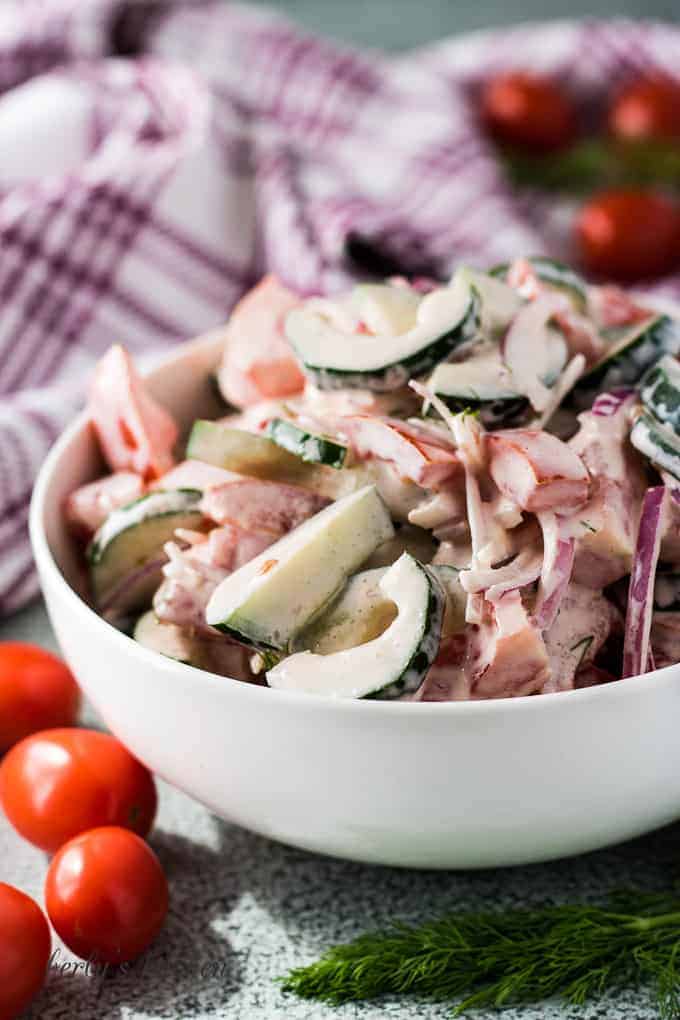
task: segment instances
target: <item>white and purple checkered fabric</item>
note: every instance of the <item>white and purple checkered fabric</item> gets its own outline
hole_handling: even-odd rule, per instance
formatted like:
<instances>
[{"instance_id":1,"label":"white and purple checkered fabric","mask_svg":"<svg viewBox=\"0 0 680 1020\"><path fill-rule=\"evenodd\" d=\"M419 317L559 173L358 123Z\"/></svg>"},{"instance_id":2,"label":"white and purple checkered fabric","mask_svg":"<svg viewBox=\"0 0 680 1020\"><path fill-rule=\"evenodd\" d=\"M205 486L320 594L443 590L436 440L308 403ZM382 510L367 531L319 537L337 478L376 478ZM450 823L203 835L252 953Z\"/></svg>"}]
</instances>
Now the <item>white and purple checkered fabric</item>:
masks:
<instances>
[{"instance_id":1,"label":"white and purple checkered fabric","mask_svg":"<svg viewBox=\"0 0 680 1020\"><path fill-rule=\"evenodd\" d=\"M137 352L165 348L221 321L239 295L268 268L302 292L335 290L348 279L342 249L351 230L381 242L408 264L423 255L446 266L462 258L484 265L520 252L565 252L563 236L568 209L511 192L488 144L476 127L470 92L488 71L519 64L558 73L587 99L625 74L654 64L675 73L680 65L680 30L641 23L559 23L467 37L396 58L355 50L308 35L271 12L211 0L173 3L109 0L26 0L0 7L0 613L18 608L38 591L25 528L33 478L50 444L77 407L93 363L114 340ZM665 289L680 294L680 280L670 280Z\"/></svg>"}]
</instances>

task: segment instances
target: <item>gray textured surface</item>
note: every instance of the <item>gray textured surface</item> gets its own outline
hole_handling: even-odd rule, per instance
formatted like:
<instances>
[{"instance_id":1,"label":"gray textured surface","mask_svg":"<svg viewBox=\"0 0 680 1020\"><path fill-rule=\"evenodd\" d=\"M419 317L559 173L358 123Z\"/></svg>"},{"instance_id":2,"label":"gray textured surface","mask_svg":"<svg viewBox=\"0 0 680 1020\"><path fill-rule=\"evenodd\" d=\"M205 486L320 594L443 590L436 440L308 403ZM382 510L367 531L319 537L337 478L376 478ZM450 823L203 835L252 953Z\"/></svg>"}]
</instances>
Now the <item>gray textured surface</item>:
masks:
<instances>
[{"instance_id":1,"label":"gray textured surface","mask_svg":"<svg viewBox=\"0 0 680 1020\"><path fill-rule=\"evenodd\" d=\"M178 791L162 784L160 816L152 841L168 874L173 898L169 923L156 945L131 974L110 976L106 981L80 973L52 971L48 986L30 1014L31 1020L316 1020L441 1019L449 1014L445 1005L392 1000L333 1009L282 996L275 979L289 968L313 959L324 947L396 918L415 922L445 910L599 900L608 889L634 885L651 889L664 888L677 878L680 861L680 824L611 850L551 864L481 872L408 872L331 860L281 846L222 822ZM657 1014L646 991L630 991L581 1010L550 1003L506 1012L507 1020L652 1020ZM40 900L46 865L45 856L19 840L4 821L0 820L0 878L26 890ZM54 645L43 608L37 605L0 625L0 639L19 638ZM58 963L76 962L63 949ZM491 1020L498 1013L482 1012L477 1020Z\"/></svg>"}]
</instances>

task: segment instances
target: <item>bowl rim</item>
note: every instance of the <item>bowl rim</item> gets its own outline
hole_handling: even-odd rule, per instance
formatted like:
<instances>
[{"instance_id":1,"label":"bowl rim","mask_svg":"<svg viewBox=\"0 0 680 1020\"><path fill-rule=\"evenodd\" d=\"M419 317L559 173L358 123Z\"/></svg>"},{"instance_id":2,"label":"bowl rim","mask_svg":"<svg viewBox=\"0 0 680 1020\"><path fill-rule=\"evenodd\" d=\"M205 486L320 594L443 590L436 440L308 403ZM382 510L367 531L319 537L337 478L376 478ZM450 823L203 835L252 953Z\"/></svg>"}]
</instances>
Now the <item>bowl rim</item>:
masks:
<instances>
[{"instance_id":1,"label":"bowl rim","mask_svg":"<svg viewBox=\"0 0 680 1020\"><path fill-rule=\"evenodd\" d=\"M81 411L59 436L50 449L39 471L33 489L29 514L29 531L33 554L41 576L46 576L86 625L100 631L103 638L120 644L121 652L139 657L141 662L158 668L162 658L164 669L178 678L198 682L199 678L210 687L217 686L245 698L276 698L280 703L308 709L366 713L388 716L395 714L424 717L458 715L486 716L514 712L552 712L556 706L645 694L650 683L680 681L680 664L674 664L633 677L588 688L544 694L461 701L408 702L395 700L332 698L319 694L277 690L262 685L249 683L176 661L144 647L100 616L71 586L57 564L47 539L44 523L47 506L47 495L53 476L58 469L63 455L75 436L88 426L89 420L85 411ZM193 350L214 347L222 330L212 330L179 345L163 356L155 358L151 367L142 373L146 377L182 360Z\"/></svg>"}]
</instances>

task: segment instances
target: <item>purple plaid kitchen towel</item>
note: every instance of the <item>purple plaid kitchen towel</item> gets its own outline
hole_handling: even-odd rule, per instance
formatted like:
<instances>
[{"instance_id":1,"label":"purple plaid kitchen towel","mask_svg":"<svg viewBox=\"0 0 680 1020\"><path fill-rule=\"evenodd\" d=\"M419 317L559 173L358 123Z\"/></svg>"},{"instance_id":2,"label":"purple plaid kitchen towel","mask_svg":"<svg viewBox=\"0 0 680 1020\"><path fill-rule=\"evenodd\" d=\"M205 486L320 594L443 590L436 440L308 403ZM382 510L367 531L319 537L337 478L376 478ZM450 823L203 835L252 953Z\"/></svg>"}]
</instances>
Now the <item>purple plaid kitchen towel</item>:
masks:
<instances>
[{"instance_id":1,"label":"purple plaid kitchen towel","mask_svg":"<svg viewBox=\"0 0 680 1020\"><path fill-rule=\"evenodd\" d=\"M630 23L557 23L464 37L396 58L353 49L307 34L272 12L213 0L167 3L112 0L23 0L0 6L0 613L18 608L38 591L25 528L32 481L50 445L79 404L93 363L114 340L136 353L167 347L221 321L240 294L269 268L300 292L331 291L346 283L345 242L351 231L377 240L408 264L426 257L446 268L461 257L482 266L517 253L547 251L564 255L565 207L510 192L491 149L477 128L470 96L488 71L519 64L558 74L584 96L609 87L625 74L652 66L675 72L680 62L680 32L665 25ZM669 281L666 290L680 293L680 280Z\"/></svg>"}]
</instances>

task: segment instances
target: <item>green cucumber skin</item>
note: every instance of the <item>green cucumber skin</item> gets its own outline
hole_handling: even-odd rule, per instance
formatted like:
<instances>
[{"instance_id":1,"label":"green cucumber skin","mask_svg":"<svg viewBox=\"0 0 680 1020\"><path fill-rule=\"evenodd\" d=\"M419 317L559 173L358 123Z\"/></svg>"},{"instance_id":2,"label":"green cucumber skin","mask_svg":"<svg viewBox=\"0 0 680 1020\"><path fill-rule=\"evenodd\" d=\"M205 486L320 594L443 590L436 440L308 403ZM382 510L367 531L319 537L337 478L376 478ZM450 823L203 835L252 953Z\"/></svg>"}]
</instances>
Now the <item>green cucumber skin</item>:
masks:
<instances>
[{"instance_id":1,"label":"green cucumber skin","mask_svg":"<svg viewBox=\"0 0 680 1020\"><path fill-rule=\"evenodd\" d=\"M584 280L570 267L556 260L551 259L545 256L534 256L526 259L535 270L539 279L552 286L568 292L572 299L578 311L585 312L587 305L587 286ZM502 279L506 277L509 267L508 262L494 267L489 271L489 275Z\"/></svg>"},{"instance_id":2,"label":"green cucumber skin","mask_svg":"<svg viewBox=\"0 0 680 1020\"><path fill-rule=\"evenodd\" d=\"M107 542L100 542L96 534L86 549L86 559L90 566L96 566L101 562L111 543L131 529L137 527L143 522L138 521L132 523L127 527L118 532ZM202 520L202 515L197 508L199 500L203 497L199 490L184 488L175 490L195 497L196 503L196 509L189 507L183 510L169 510L152 516L157 519L161 519L173 516L183 517L195 515L197 521ZM146 494L113 512L118 514L153 498L157 492L162 492L167 490L158 490Z\"/></svg>"},{"instance_id":3,"label":"green cucumber skin","mask_svg":"<svg viewBox=\"0 0 680 1020\"><path fill-rule=\"evenodd\" d=\"M481 299L476 289L472 286L470 300L463 318L452 328L427 345L403 360L380 369L372 369L368 371L351 371L316 366L303 361L302 366L305 373L319 389L326 390L359 388L379 392L388 392L405 387L411 378L423 375L448 358L454 350L474 340L479 334L481 323Z\"/></svg>"},{"instance_id":4,"label":"green cucumber skin","mask_svg":"<svg viewBox=\"0 0 680 1020\"><path fill-rule=\"evenodd\" d=\"M132 635L132 639L146 648L173 660L184 664L191 665L189 658L182 658L177 654L172 654L169 650L160 648L157 642L150 641L147 633L148 625L148 619L151 615L152 620L155 625L151 635L153 637L154 630L159 638L162 634L164 625L160 623L154 615L152 610L141 615L136 622ZM172 629L175 626L169 623L168 627Z\"/></svg>"},{"instance_id":5,"label":"green cucumber skin","mask_svg":"<svg viewBox=\"0 0 680 1020\"><path fill-rule=\"evenodd\" d=\"M298 635L310 627L316 621L322 617L344 590L345 585L334 592L323 606L319 608L313 616L292 638L288 645L284 648L267 641L263 638L244 634L233 623L227 624L223 623L215 624L213 626L236 641L265 655L271 655L278 661L287 654L292 654L291 649ZM347 580L351 580L351 575Z\"/></svg>"},{"instance_id":6,"label":"green cucumber skin","mask_svg":"<svg viewBox=\"0 0 680 1020\"><path fill-rule=\"evenodd\" d=\"M659 467L667 471L680 481L680 443L675 434L665 425L659 422L647 412L643 412L635 421L631 430L630 437L631 444L640 452Z\"/></svg>"},{"instance_id":7,"label":"green cucumber skin","mask_svg":"<svg viewBox=\"0 0 680 1020\"><path fill-rule=\"evenodd\" d=\"M205 611L205 622L227 634L233 635L239 643L266 650L285 650L294 635L306 625L376 548L393 535L394 531L388 512L374 484L369 484L339 500L330 503L223 579L212 594Z\"/></svg>"},{"instance_id":8,"label":"green cucumber skin","mask_svg":"<svg viewBox=\"0 0 680 1020\"><path fill-rule=\"evenodd\" d=\"M348 452L347 447L330 438L317 435L283 419L277 418L269 422L265 434L280 447L293 454L300 457L304 462L316 463L337 469L343 468Z\"/></svg>"},{"instance_id":9,"label":"green cucumber skin","mask_svg":"<svg viewBox=\"0 0 680 1020\"><path fill-rule=\"evenodd\" d=\"M103 606L109 603L119 609L119 584L146 565L156 564L157 570L145 572L142 588L129 590L124 599L125 608L139 610L146 606L161 580L162 548L166 542L172 540L175 530L180 527L203 531L207 522L197 507L202 494L194 489L168 490L172 494L186 497L186 501L176 500L174 506L166 504L166 509L153 512L154 498L167 496L168 492L158 490L112 512L97 533L86 551L89 567L90 588L94 603ZM148 516L135 517L135 508L146 502L150 503ZM126 520L126 513L131 513L131 519Z\"/></svg>"},{"instance_id":10,"label":"green cucumber skin","mask_svg":"<svg viewBox=\"0 0 680 1020\"><path fill-rule=\"evenodd\" d=\"M273 464L281 471L288 465L291 469L302 469L300 458L293 455L276 444L271 438L260 433L253 433L209 420L197 419L192 426L187 443L186 458L199 460L238 473L251 474L257 477L266 477L265 469Z\"/></svg>"},{"instance_id":11,"label":"green cucumber skin","mask_svg":"<svg viewBox=\"0 0 680 1020\"><path fill-rule=\"evenodd\" d=\"M650 366L664 354L677 354L680 349L680 323L665 315L659 315L640 328L640 332L621 350L609 357L605 357L579 380L572 391L574 395L589 397L597 392L605 392L620 387L637 385L641 377Z\"/></svg>"},{"instance_id":12,"label":"green cucumber skin","mask_svg":"<svg viewBox=\"0 0 680 1020\"><path fill-rule=\"evenodd\" d=\"M680 386L676 385L669 377L664 367L660 363L651 367L642 380L640 386L640 398L643 404L656 419L672 428L676 434L680 436Z\"/></svg>"},{"instance_id":13,"label":"green cucumber skin","mask_svg":"<svg viewBox=\"0 0 680 1020\"><path fill-rule=\"evenodd\" d=\"M274 645L263 640L251 637L244 634L236 628L232 626L222 623L217 624L213 624L213 627L239 643L262 653L273 653L280 657L281 649Z\"/></svg>"},{"instance_id":14,"label":"green cucumber skin","mask_svg":"<svg viewBox=\"0 0 680 1020\"><path fill-rule=\"evenodd\" d=\"M426 566L419 564L420 568L427 576L429 584L428 603L423 627L417 649L398 678L379 690L365 696L364 700L393 700L416 691L420 686L437 655L439 650L446 598L446 594L440 581L434 573Z\"/></svg>"},{"instance_id":15,"label":"green cucumber skin","mask_svg":"<svg viewBox=\"0 0 680 1020\"><path fill-rule=\"evenodd\" d=\"M361 571L349 578L346 587L334 596L312 621L296 635L289 645L288 654L308 650L324 655L330 654L356 646L352 639L360 635L359 644L374 638L366 638L366 629L372 630L376 615L380 617L381 632L390 625L385 618L385 607L393 605L379 590L379 582L390 567L385 566ZM455 568L443 565L429 566L428 570L434 574L444 590L445 600L442 628L443 634L450 603L452 616L455 612L453 604L453 592L449 601L450 585L452 580L457 580L459 573ZM351 586L364 583L363 595L373 604L367 612L351 591ZM354 595L355 600L347 604L346 596ZM328 638L330 633L334 633L334 642L329 643ZM325 647L324 651L318 650L322 643ZM413 556L423 566L423 561Z\"/></svg>"},{"instance_id":16,"label":"green cucumber skin","mask_svg":"<svg viewBox=\"0 0 680 1020\"><path fill-rule=\"evenodd\" d=\"M490 430L509 427L517 427L527 423L532 418L532 410L528 399L520 396L511 398L486 401L482 400L478 401L452 397L438 393L437 395L448 408L455 414L467 411L474 414L478 414L480 420L485 427ZM428 415L439 417L433 410L429 408Z\"/></svg>"}]
</instances>

